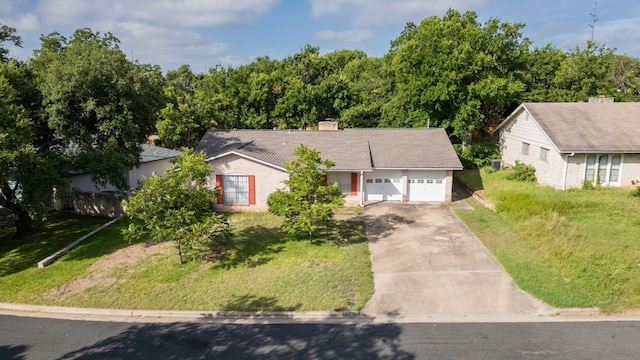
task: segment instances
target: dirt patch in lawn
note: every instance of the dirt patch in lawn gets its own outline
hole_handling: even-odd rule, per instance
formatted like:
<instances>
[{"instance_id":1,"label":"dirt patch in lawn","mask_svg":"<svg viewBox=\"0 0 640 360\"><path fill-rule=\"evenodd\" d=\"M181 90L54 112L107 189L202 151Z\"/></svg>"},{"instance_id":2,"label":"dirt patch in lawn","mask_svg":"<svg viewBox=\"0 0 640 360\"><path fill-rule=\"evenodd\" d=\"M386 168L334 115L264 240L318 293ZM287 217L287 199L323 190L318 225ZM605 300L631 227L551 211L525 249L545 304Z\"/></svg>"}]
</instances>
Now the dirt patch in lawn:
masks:
<instances>
[{"instance_id":1,"label":"dirt patch in lawn","mask_svg":"<svg viewBox=\"0 0 640 360\"><path fill-rule=\"evenodd\" d=\"M116 283L126 281L119 276L114 276L115 270L124 269L128 272L134 271L135 267L131 266L140 260L156 254L168 254L171 249L171 243L167 242L157 244L149 242L145 244L136 244L119 250L97 261L88 268L86 273L59 287L49 290L45 295L47 298L60 300L68 296L81 293L86 289L96 286L108 286Z\"/></svg>"}]
</instances>

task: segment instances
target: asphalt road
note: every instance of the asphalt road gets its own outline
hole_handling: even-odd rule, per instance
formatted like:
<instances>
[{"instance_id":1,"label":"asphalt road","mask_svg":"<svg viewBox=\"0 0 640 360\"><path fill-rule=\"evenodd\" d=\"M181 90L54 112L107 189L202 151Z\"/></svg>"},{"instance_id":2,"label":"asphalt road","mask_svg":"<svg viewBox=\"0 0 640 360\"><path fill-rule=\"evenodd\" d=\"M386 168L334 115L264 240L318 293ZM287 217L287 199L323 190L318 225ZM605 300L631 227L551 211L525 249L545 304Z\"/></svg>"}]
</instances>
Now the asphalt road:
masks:
<instances>
[{"instance_id":1,"label":"asphalt road","mask_svg":"<svg viewBox=\"0 0 640 360\"><path fill-rule=\"evenodd\" d=\"M206 358L225 359L546 359L640 359L640 321L602 322L499 323L341 324L245 324L187 323L150 324L48 319L8 316L0 316L0 359L202 359Z\"/></svg>"}]
</instances>

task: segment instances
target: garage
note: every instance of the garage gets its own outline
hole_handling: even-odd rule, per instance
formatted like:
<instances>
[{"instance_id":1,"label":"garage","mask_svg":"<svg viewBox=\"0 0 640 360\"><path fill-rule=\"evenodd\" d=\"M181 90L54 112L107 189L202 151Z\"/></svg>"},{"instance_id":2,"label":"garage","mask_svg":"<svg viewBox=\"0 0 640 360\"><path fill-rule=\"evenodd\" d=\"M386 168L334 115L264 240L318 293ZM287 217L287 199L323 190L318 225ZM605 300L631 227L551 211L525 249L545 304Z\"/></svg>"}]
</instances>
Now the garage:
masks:
<instances>
[{"instance_id":1,"label":"garage","mask_svg":"<svg viewBox=\"0 0 640 360\"><path fill-rule=\"evenodd\" d=\"M370 201L402 201L402 172L399 170L378 170L365 175L365 189L366 193L365 200Z\"/></svg>"},{"instance_id":2,"label":"garage","mask_svg":"<svg viewBox=\"0 0 640 360\"><path fill-rule=\"evenodd\" d=\"M407 178L407 201L436 201L441 202L446 200L446 171L409 171Z\"/></svg>"}]
</instances>

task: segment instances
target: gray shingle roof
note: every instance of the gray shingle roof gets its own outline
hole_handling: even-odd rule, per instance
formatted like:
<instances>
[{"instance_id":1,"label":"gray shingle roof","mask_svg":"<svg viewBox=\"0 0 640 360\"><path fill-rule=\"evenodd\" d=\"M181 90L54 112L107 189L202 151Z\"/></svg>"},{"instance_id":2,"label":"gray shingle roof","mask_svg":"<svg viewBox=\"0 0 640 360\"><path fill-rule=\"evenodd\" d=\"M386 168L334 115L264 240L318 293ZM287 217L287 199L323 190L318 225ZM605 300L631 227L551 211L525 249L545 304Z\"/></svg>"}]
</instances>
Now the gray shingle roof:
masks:
<instances>
[{"instance_id":1,"label":"gray shingle roof","mask_svg":"<svg viewBox=\"0 0 640 360\"><path fill-rule=\"evenodd\" d=\"M603 152L640 153L640 103L624 103L526 103L521 105L535 120L560 152ZM505 122L509 121L519 110L517 110Z\"/></svg>"},{"instance_id":2,"label":"gray shingle roof","mask_svg":"<svg viewBox=\"0 0 640 360\"><path fill-rule=\"evenodd\" d=\"M209 130L197 146L195 151L205 151L209 159L231 152L250 157L283 168L286 162L295 158L292 153L300 144L319 150L323 159L332 159L337 165L331 169L340 171L370 170L377 168L454 169L462 169L462 165L445 131L438 128L414 128L410 129L349 129L334 131L266 130Z\"/></svg>"},{"instance_id":3,"label":"gray shingle roof","mask_svg":"<svg viewBox=\"0 0 640 360\"><path fill-rule=\"evenodd\" d=\"M142 151L140 157L140 162L143 163L160 160L173 158L179 156L181 153L181 151L145 144L141 144Z\"/></svg>"}]
</instances>

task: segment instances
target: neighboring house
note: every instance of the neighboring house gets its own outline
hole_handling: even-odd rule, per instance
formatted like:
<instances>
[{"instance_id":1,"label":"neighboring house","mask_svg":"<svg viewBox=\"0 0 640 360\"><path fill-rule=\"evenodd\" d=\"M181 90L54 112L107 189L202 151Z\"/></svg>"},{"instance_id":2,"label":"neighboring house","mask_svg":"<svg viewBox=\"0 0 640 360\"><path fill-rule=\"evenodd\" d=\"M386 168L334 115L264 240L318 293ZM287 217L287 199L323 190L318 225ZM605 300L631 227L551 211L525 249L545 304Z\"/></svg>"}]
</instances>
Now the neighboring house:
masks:
<instances>
[{"instance_id":1,"label":"neighboring house","mask_svg":"<svg viewBox=\"0 0 640 360\"><path fill-rule=\"evenodd\" d=\"M126 199L128 191L122 192L110 183L103 186L96 184L88 173L69 172L70 191L62 202L56 204L57 209L72 209L77 213L88 215L94 215L110 217L115 217L123 214L122 200ZM163 177L171 164L172 159L180 155L180 151L144 144L143 143L139 166L133 167L125 174L128 184L128 190L140 187L142 177L148 178L155 173Z\"/></svg>"},{"instance_id":2,"label":"neighboring house","mask_svg":"<svg viewBox=\"0 0 640 360\"><path fill-rule=\"evenodd\" d=\"M536 175L540 184L562 189L582 186L585 180L607 186L631 186L640 182L640 103L523 103L493 131L499 135L503 163L508 166L514 165L516 161L531 165L536 168Z\"/></svg>"},{"instance_id":3,"label":"neighboring house","mask_svg":"<svg viewBox=\"0 0 640 360\"><path fill-rule=\"evenodd\" d=\"M439 128L385 129L353 129L337 130L337 124L329 122L329 130L310 131L294 130L209 130L197 146L195 151L204 151L211 167L210 186L222 190L222 195L217 199L216 209L224 211L267 210L267 197L273 192L286 186L282 182L289 178L285 168L285 162L296 159L292 152L301 144L320 151L321 159L332 159L336 165L327 171L327 182L338 183L348 203L362 205L367 201L429 201L442 202L451 201L453 170L462 170L462 165L445 131ZM328 125L320 123L320 130Z\"/></svg>"},{"instance_id":4,"label":"neighboring house","mask_svg":"<svg viewBox=\"0 0 640 360\"><path fill-rule=\"evenodd\" d=\"M163 177L171 164L171 160L181 154L181 151L144 144L141 144L142 151L140 155L140 162L139 166L131 168L125 175L127 180L129 189L134 189L140 186L142 177L149 178L154 172ZM81 173L79 174L73 174L69 177L71 189L83 192L121 192L116 187L110 184L103 186L97 184L91 179L91 175L87 173Z\"/></svg>"}]
</instances>

